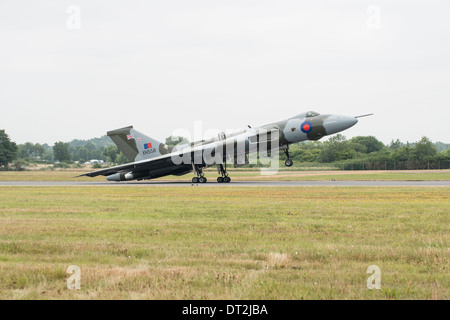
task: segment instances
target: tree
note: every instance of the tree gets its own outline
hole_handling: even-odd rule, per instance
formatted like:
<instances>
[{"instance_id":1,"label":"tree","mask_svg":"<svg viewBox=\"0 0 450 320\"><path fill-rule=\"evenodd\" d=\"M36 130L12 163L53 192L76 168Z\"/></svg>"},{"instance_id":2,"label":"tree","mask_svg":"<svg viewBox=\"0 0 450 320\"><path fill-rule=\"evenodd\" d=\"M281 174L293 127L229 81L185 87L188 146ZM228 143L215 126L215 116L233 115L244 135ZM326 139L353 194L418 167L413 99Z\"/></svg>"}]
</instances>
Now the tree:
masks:
<instances>
[{"instance_id":1,"label":"tree","mask_svg":"<svg viewBox=\"0 0 450 320\"><path fill-rule=\"evenodd\" d=\"M435 156L436 156L437 152L436 146L426 137L422 137L420 141L416 143L415 148L415 160L421 161L425 161L429 160Z\"/></svg>"},{"instance_id":2,"label":"tree","mask_svg":"<svg viewBox=\"0 0 450 320\"><path fill-rule=\"evenodd\" d=\"M290 154L291 158L299 162L316 162L320 154L322 147L322 142L318 141L306 141L298 144L294 144L290 146Z\"/></svg>"},{"instance_id":3,"label":"tree","mask_svg":"<svg viewBox=\"0 0 450 320\"><path fill-rule=\"evenodd\" d=\"M437 149L437 153L442 153L440 152L445 151L449 149L450 149L450 144L442 143L444 142L435 142L434 145L435 145Z\"/></svg>"},{"instance_id":4,"label":"tree","mask_svg":"<svg viewBox=\"0 0 450 320\"><path fill-rule=\"evenodd\" d=\"M117 156L119 155L119 151L117 147L113 145L109 145L111 146L108 146L104 149L103 154L104 157L111 162L115 163L116 161Z\"/></svg>"},{"instance_id":5,"label":"tree","mask_svg":"<svg viewBox=\"0 0 450 320\"><path fill-rule=\"evenodd\" d=\"M103 152L98 148L95 149L89 153L89 156L90 160L94 159L101 160L105 160L103 156Z\"/></svg>"},{"instance_id":6,"label":"tree","mask_svg":"<svg viewBox=\"0 0 450 320\"><path fill-rule=\"evenodd\" d=\"M53 148L53 151L54 157L56 160L61 162L66 161L72 161L72 156L69 150L69 145L68 143L60 142L56 142Z\"/></svg>"},{"instance_id":7,"label":"tree","mask_svg":"<svg viewBox=\"0 0 450 320\"><path fill-rule=\"evenodd\" d=\"M319 157L319 161L324 162L328 162L339 161L354 158L356 154L355 150L351 148L351 145L347 139L341 134L337 134L336 136L331 137L328 141L324 142L323 146L324 146L320 153Z\"/></svg>"},{"instance_id":8,"label":"tree","mask_svg":"<svg viewBox=\"0 0 450 320\"><path fill-rule=\"evenodd\" d=\"M87 160L97 159L97 160L101 159L104 160L103 157L103 153L101 149L96 146L93 142L89 142L84 146L88 151L88 158Z\"/></svg>"},{"instance_id":9,"label":"tree","mask_svg":"<svg viewBox=\"0 0 450 320\"><path fill-rule=\"evenodd\" d=\"M186 138L181 136L170 136L165 139L165 144L170 147L173 147L179 144L188 144L189 142L190 141Z\"/></svg>"},{"instance_id":10,"label":"tree","mask_svg":"<svg viewBox=\"0 0 450 320\"><path fill-rule=\"evenodd\" d=\"M120 165L120 164L124 164L130 161L128 161L128 160L122 152L120 152L118 156L116 158L116 163Z\"/></svg>"},{"instance_id":11,"label":"tree","mask_svg":"<svg viewBox=\"0 0 450 320\"><path fill-rule=\"evenodd\" d=\"M88 160L89 156L89 152L87 148L82 146L83 147L78 147L75 155L75 159L78 161L81 161L86 162Z\"/></svg>"},{"instance_id":12,"label":"tree","mask_svg":"<svg viewBox=\"0 0 450 320\"><path fill-rule=\"evenodd\" d=\"M393 150L390 156L390 160L395 162L400 161L406 161L409 159L411 151L411 148L408 146L406 145L398 149Z\"/></svg>"},{"instance_id":13,"label":"tree","mask_svg":"<svg viewBox=\"0 0 450 320\"><path fill-rule=\"evenodd\" d=\"M51 148L50 150L46 150L43 155L42 159L48 162L51 162L53 159L53 152Z\"/></svg>"},{"instance_id":14,"label":"tree","mask_svg":"<svg viewBox=\"0 0 450 320\"><path fill-rule=\"evenodd\" d=\"M25 142L27 143L18 146L18 158L21 159L42 159L46 150L44 146L38 143L34 144L29 142Z\"/></svg>"},{"instance_id":15,"label":"tree","mask_svg":"<svg viewBox=\"0 0 450 320\"><path fill-rule=\"evenodd\" d=\"M27 143L18 146L18 156L20 159L31 158L34 151L34 146L32 143L28 142L25 142Z\"/></svg>"},{"instance_id":16,"label":"tree","mask_svg":"<svg viewBox=\"0 0 450 320\"><path fill-rule=\"evenodd\" d=\"M34 146L34 148L33 153L35 158L37 158L42 159L45 152L45 149L41 144L37 143Z\"/></svg>"},{"instance_id":17,"label":"tree","mask_svg":"<svg viewBox=\"0 0 450 320\"><path fill-rule=\"evenodd\" d=\"M396 141L392 140L391 141L391 142L389 146L389 147L391 150L395 150L399 149L405 145L398 139Z\"/></svg>"},{"instance_id":18,"label":"tree","mask_svg":"<svg viewBox=\"0 0 450 320\"><path fill-rule=\"evenodd\" d=\"M53 148L47 144L46 143L41 146L45 149L45 150L42 156L42 159L46 161L51 162L53 161Z\"/></svg>"},{"instance_id":19,"label":"tree","mask_svg":"<svg viewBox=\"0 0 450 320\"><path fill-rule=\"evenodd\" d=\"M384 144L373 136L358 136L354 137L350 140L352 143L356 143L361 145L365 147L365 153L367 153L376 152L381 150L384 148Z\"/></svg>"},{"instance_id":20,"label":"tree","mask_svg":"<svg viewBox=\"0 0 450 320\"><path fill-rule=\"evenodd\" d=\"M16 143L11 141L9 137L6 133L5 130L0 130L0 166L4 165L8 168L8 164L16 158L17 154L17 145Z\"/></svg>"}]
</instances>

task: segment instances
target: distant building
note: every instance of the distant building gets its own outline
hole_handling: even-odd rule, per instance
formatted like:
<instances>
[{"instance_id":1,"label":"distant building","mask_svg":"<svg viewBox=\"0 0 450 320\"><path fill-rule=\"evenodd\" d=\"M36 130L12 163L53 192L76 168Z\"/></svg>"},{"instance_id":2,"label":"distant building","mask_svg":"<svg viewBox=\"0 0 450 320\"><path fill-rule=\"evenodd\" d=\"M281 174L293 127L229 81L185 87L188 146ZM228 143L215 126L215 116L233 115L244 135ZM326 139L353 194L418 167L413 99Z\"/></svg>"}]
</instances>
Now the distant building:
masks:
<instances>
[{"instance_id":1,"label":"distant building","mask_svg":"<svg viewBox=\"0 0 450 320\"><path fill-rule=\"evenodd\" d=\"M102 165L106 163L102 160L92 159L90 161L86 162L85 161L85 165L91 165L97 163Z\"/></svg>"}]
</instances>

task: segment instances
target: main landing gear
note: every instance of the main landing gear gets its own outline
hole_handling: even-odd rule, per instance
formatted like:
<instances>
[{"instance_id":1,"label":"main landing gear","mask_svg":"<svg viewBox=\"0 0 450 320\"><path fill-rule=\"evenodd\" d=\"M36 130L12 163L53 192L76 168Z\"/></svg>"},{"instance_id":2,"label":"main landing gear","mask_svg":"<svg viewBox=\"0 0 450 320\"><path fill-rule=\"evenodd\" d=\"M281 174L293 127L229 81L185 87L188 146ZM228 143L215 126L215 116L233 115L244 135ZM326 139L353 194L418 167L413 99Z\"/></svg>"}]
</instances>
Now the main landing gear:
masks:
<instances>
[{"instance_id":1,"label":"main landing gear","mask_svg":"<svg viewBox=\"0 0 450 320\"><path fill-rule=\"evenodd\" d=\"M291 158L290 160L289 146L288 144L286 150L285 148L285 153L287 157L287 161L286 159L285 164L287 167L291 167L293 164L293 162Z\"/></svg>"},{"instance_id":2,"label":"main landing gear","mask_svg":"<svg viewBox=\"0 0 450 320\"><path fill-rule=\"evenodd\" d=\"M219 164L217 165L218 173L222 175L221 176L217 178L217 182L220 183L229 183L231 180L227 173L226 168L226 162L225 164L225 168L223 164Z\"/></svg>"},{"instance_id":3,"label":"main landing gear","mask_svg":"<svg viewBox=\"0 0 450 320\"><path fill-rule=\"evenodd\" d=\"M203 170L202 172L202 167L198 165L193 165L195 171L197 175L197 177L193 177L192 179L192 183L205 183L207 182L207 178L204 175Z\"/></svg>"},{"instance_id":4,"label":"main landing gear","mask_svg":"<svg viewBox=\"0 0 450 320\"><path fill-rule=\"evenodd\" d=\"M192 179L192 183L205 183L207 182L207 178L203 176L199 177L193 177Z\"/></svg>"},{"instance_id":5,"label":"main landing gear","mask_svg":"<svg viewBox=\"0 0 450 320\"><path fill-rule=\"evenodd\" d=\"M227 172L226 169L226 164L225 162L225 167L222 163L217 165L218 172L221 176L218 177L217 180L218 183L227 183L231 182L231 178L229 177ZM193 165L193 168L197 176L192 178L192 183L205 183L207 182L207 178L205 177L201 166L197 165Z\"/></svg>"}]
</instances>

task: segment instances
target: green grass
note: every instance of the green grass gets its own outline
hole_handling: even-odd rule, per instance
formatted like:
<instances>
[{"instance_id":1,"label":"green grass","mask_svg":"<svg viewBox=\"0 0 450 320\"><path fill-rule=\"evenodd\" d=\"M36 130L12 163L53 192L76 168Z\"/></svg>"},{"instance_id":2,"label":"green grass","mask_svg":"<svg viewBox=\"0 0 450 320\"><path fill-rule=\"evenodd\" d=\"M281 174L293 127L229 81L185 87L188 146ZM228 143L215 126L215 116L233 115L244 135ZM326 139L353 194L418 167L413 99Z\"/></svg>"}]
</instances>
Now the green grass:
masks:
<instances>
[{"instance_id":1,"label":"green grass","mask_svg":"<svg viewBox=\"0 0 450 320\"><path fill-rule=\"evenodd\" d=\"M0 299L449 299L450 188L326 188L312 187L268 188L135 187L120 188L100 187L0 187ZM66 268L77 264L81 269L81 290L69 290L66 286ZM381 267L381 290L368 290L366 269L370 264Z\"/></svg>"},{"instance_id":2,"label":"green grass","mask_svg":"<svg viewBox=\"0 0 450 320\"><path fill-rule=\"evenodd\" d=\"M280 171L274 175L262 175L259 170L255 169L251 171L239 169L230 169L229 173L233 181L264 180L308 181L329 180L333 179L340 180L432 180L450 181L450 170L432 170L428 171L424 170L414 171ZM101 176L93 178L87 177L82 177L76 178L74 177L90 171L92 169L86 169L82 170L39 171L32 171L16 172L12 171L6 172L0 172L0 181L106 181L105 177ZM193 173L182 176L168 176L157 180L169 180L190 181L193 176ZM205 171L206 177L215 181L218 175L215 169L210 168Z\"/></svg>"}]
</instances>

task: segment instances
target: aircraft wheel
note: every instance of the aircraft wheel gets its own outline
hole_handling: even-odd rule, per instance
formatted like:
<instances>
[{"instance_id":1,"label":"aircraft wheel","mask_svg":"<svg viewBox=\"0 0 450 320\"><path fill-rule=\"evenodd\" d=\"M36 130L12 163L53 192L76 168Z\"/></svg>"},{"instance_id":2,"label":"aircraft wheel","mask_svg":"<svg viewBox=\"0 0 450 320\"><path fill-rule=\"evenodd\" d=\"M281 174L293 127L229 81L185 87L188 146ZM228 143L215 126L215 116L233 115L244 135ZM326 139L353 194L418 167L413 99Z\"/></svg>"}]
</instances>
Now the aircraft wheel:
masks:
<instances>
[{"instance_id":1,"label":"aircraft wheel","mask_svg":"<svg viewBox=\"0 0 450 320\"><path fill-rule=\"evenodd\" d=\"M224 182L224 178L222 177L218 177L217 180L218 183L223 183Z\"/></svg>"},{"instance_id":2,"label":"aircraft wheel","mask_svg":"<svg viewBox=\"0 0 450 320\"><path fill-rule=\"evenodd\" d=\"M291 159L287 159L285 162L285 164L287 167L291 167L293 165L293 161Z\"/></svg>"},{"instance_id":3,"label":"aircraft wheel","mask_svg":"<svg viewBox=\"0 0 450 320\"><path fill-rule=\"evenodd\" d=\"M231 178L229 177L224 177L224 181L225 183L229 183L231 180Z\"/></svg>"},{"instance_id":4,"label":"aircraft wheel","mask_svg":"<svg viewBox=\"0 0 450 320\"><path fill-rule=\"evenodd\" d=\"M193 177L192 179L192 183L198 183L199 182L199 178L197 177Z\"/></svg>"},{"instance_id":5,"label":"aircraft wheel","mask_svg":"<svg viewBox=\"0 0 450 320\"><path fill-rule=\"evenodd\" d=\"M207 178L205 177L200 177L199 180L200 183L206 183L207 182Z\"/></svg>"}]
</instances>

